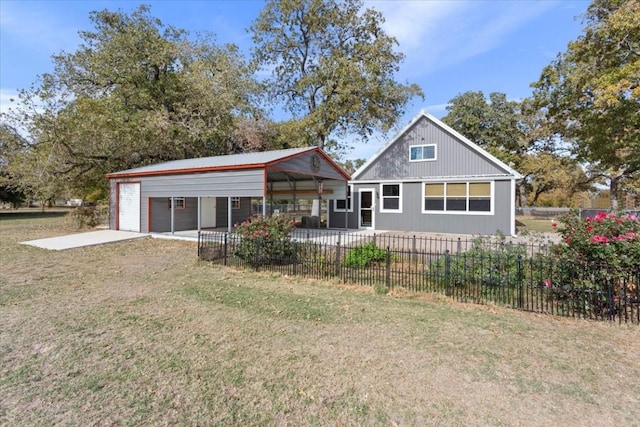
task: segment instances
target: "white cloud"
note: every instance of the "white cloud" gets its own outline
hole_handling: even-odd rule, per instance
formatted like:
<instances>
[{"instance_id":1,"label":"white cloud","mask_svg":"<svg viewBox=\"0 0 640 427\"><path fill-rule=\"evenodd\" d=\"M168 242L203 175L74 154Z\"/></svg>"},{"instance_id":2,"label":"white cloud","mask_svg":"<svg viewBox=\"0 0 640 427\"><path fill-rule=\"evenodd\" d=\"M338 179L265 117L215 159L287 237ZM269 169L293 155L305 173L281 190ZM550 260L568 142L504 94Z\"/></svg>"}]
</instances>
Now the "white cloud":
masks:
<instances>
[{"instance_id":1,"label":"white cloud","mask_svg":"<svg viewBox=\"0 0 640 427\"><path fill-rule=\"evenodd\" d=\"M366 5L381 11L386 19L384 29L399 40L399 48L406 56L404 69L406 74L414 76L420 75L425 76L437 70L459 64L466 60L480 55L498 47L523 25L532 20L551 8L557 7L558 3L553 1L537 2L523 1L371 1Z\"/></svg>"}]
</instances>

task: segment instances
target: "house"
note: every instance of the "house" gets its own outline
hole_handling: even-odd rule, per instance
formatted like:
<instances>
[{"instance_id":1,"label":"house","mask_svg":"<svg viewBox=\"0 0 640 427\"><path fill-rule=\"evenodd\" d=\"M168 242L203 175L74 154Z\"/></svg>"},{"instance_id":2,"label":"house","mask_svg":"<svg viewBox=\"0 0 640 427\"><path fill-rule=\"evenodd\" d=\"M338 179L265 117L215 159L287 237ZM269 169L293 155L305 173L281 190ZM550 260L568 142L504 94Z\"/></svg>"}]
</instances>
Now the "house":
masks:
<instances>
[{"instance_id":1,"label":"house","mask_svg":"<svg viewBox=\"0 0 640 427\"><path fill-rule=\"evenodd\" d=\"M266 205L281 200L295 200L300 198L329 200L346 198L349 176L323 151L315 147L307 147L272 151L170 161L108 174L110 191L109 202L111 229L144 232L170 232L208 228L225 228L230 231L233 225L253 215L252 200L258 199L262 208L262 214L266 215Z\"/></svg>"},{"instance_id":2,"label":"house","mask_svg":"<svg viewBox=\"0 0 640 427\"><path fill-rule=\"evenodd\" d=\"M519 173L441 121L424 112L420 112L402 131L356 171L349 182L348 198L334 201L329 211L330 223L335 227L364 228L383 230L491 235L499 232L509 235L515 235L515 203L516 181L522 177Z\"/></svg>"}]
</instances>

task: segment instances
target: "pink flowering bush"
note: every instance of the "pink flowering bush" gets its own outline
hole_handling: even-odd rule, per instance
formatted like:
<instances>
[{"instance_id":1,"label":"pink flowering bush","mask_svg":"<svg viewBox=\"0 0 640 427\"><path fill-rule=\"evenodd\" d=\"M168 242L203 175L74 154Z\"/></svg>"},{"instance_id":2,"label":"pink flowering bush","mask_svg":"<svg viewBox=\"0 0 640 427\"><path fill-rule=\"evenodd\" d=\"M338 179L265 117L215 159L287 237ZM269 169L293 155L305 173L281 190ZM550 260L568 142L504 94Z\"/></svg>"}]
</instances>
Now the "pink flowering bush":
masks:
<instances>
[{"instance_id":1,"label":"pink flowering bush","mask_svg":"<svg viewBox=\"0 0 640 427\"><path fill-rule=\"evenodd\" d=\"M577 214L573 212L559 219L562 225L559 229L563 241L556 249L560 260L583 264L596 264L600 266L607 266L614 270L634 271L640 267L640 222L637 217L629 214L618 214L601 212L592 217L581 220Z\"/></svg>"},{"instance_id":2,"label":"pink flowering bush","mask_svg":"<svg viewBox=\"0 0 640 427\"><path fill-rule=\"evenodd\" d=\"M294 222L292 218L286 215L274 215L269 217L258 216L254 216L243 222L235 225L235 232L241 239L240 243L237 247L235 254L241 258L253 264L275 264L285 262L291 259L294 255L294 246L290 236L291 231L295 228Z\"/></svg>"}]
</instances>

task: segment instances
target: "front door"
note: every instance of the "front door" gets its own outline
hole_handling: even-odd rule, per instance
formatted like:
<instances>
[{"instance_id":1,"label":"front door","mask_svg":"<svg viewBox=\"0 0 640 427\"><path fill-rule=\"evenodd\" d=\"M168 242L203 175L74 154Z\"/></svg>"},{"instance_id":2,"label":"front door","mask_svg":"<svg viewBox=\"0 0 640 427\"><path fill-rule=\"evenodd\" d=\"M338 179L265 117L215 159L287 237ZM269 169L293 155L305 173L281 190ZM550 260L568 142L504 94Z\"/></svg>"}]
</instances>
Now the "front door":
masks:
<instances>
[{"instance_id":1,"label":"front door","mask_svg":"<svg viewBox=\"0 0 640 427\"><path fill-rule=\"evenodd\" d=\"M375 190L371 189L363 189L358 193L360 194L359 213L359 228L366 229L374 229L374 212L375 208L374 199Z\"/></svg>"}]
</instances>

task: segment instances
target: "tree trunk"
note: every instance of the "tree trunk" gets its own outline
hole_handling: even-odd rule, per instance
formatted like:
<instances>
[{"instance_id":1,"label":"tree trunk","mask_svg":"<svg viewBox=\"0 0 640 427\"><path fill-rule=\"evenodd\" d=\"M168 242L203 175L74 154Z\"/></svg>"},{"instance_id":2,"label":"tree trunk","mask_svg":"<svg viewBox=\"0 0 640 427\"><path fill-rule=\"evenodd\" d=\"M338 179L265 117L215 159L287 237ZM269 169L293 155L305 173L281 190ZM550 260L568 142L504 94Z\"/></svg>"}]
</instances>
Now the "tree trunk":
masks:
<instances>
[{"instance_id":1,"label":"tree trunk","mask_svg":"<svg viewBox=\"0 0 640 427\"><path fill-rule=\"evenodd\" d=\"M527 202L527 195L526 184L523 179L519 184L518 187L519 207L522 208L526 208L528 207Z\"/></svg>"},{"instance_id":2,"label":"tree trunk","mask_svg":"<svg viewBox=\"0 0 640 427\"><path fill-rule=\"evenodd\" d=\"M615 174L610 177L610 209L615 212L619 209L618 191L620 178L622 177L622 174Z\"/></svg>"}]
</instances>

